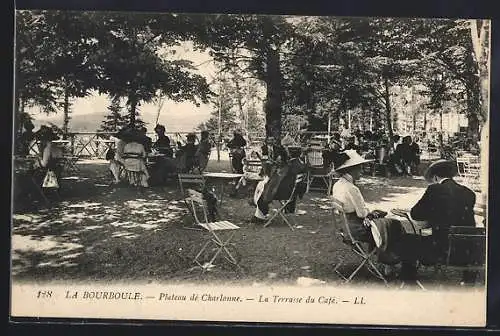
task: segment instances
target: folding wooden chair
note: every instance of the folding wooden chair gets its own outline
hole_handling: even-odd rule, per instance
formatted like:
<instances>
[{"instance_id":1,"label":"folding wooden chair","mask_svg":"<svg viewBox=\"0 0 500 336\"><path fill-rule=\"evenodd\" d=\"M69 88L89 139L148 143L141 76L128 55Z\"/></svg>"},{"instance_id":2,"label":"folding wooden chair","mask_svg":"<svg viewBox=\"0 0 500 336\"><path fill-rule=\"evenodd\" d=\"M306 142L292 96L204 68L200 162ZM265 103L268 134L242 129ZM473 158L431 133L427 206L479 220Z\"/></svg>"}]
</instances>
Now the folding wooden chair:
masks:
<instances>
[{"instance_id":1,"label":"folding wooden chair","mask_svg":"<svg viewBox=\"0 0 500 336\"><path fill-rule=\"evenodd\" d=\"M29 185L16 185L15 188L29 188L36 192L44 202L45 206L50 206L50 202L45 194L43 189L39 181L35 178L36 170L33 165L32 160L20 159L16 158L14 164L16 179L20 178L21 179L29 183Z\"/></svg>"},{"instance_id":2,"label":"folding wooden chair","mask_svg":"<svg viewBox=\"0 0 500 336\"><path fill-rule=\"evenodd\" d=\"M379 279L383 281L385 285L387 285L387 281L377 266L374 257L376 252L376 248L375 246L369 251L362 245L367 243L363 242L355 238L351 233L345 213L343 209L343 203L337 199L333 199L332 203L333 213L333 221L337 234L344 244L348 245L354 253L361 258L361 262L350 275L346 276L339 271L339 269L343 264L343 259L335 265L334 272L344 280L344 283L349 283L357 274L364 266L372 274Z\"/></svg>"},{"instance_id":3,"label":"folding wooden chair","mask_svg":"<svg viewBox=\"0 0 500 336\"><path fill-rule=\"evenodd\" d=\"M305 178L305 174L297 174L293 188L291 194L287 200L275 200L279 203L279 207L275 209L263 227L267 227L275 220L277 216L280 216L284 222L288 225L291 230L294 231L294 227L297 226L293 218L295 214L291 213L292 214L286 214L285 211L286 207L293 201L295 193L299 184L304 182ZM289 218L293 223L293 224L289 222ZM288 220L287 215L290 215Z\"/></svg>"},{"instance_id":4,"label":"folding wooden chair","mask_svg":"<svg viewBox=\"0 0 500 336\"><path fill-rule=\"evenodd\" d=\"M240 270L241 270L241 266L239 264L239 255L231 241L235 233L240 227L228 221L223 221L209 222L208 220L206 204L201 193L191 189L187 190L189 196L186 200L190 207L196 221L196 225L200 226L203 230L209 233L207 236L206 241L201 249L196 255L194 259L194 263L201 267L203 274L209 267L213 266L214 261L221 255L234 266ZM202 263L200 259L206 251L210 251L208 247L212 247L211 251L213 253L209 258L208 262ZM198 216L198 212L200 208L203 216L201 221Z\"/></svg>"},{"instance_id":5,"label":"folding wooden chair","mask_svg":"<svg viewBox=\"0 0 500 336\"><path fill-rule=\"evenodd\" d=\"M322 153L323 147L314 146L316 147L310 147L306 155L307 161L309 168L306 181L307 183L307 187L306 192L313 190L322 191L326 190L327 196L330 191L333 184L333 176L331 173L331 167L326 169L323 165L323 160ZM323 187L317 186L313 186L314 180L318 180L323 183Z\"/></svg>"},{"instance_id":6,"label":"folding wooden chair","mask_svg":"<svg viewBox=\"0 0 500 336\"><path fill-rule=\"evenodd\" d=\"M466 156L458 157L456 159L458 173L458 177L461 179L463 184L467 186L476 191L480 191L480 163L474 157Z\"/></svg>"},{"instance_id":7,"label":"folding wooden chair","mask_svg":"<svg viewBox=\"0 0 500 336\"><path fill-rule=\"evenodd\" d=\"M205 185L206 182L204 176L200 174L193 174L179 173L178 178L181 195L186 207L193 217L196 222L195 214L192 212L192 208L188 203L187 199L189 195L185 186L187 186L201 191Z\"/></svg>"},{"instance_id":8,"label":"folding wooden chair","mask_svg":"<svg viewBox=\"0 0 500 336\"><path fill-rule=\"evenodd\" d=\"M473 227L451 226L448 235L448 249L446 257L446 262L443 268L450 269L456 269L464 271L485 271L486 259L486 229L481 227Z\"/></svg>"},{"instance_id":9,"label":"folding wooden chair","mask_svg":"<svg viewBox=\"0 0 500 336\"><path fill-rule=\"evenodd\" d=\"M193 187L193 186L197 189L201 190L205 185L205 179L203 175L199 174L193 174L179 173L178 176L179 185L182 197L184 198L188 197L188 193L187 195L186 190L184 187L186 185Z\"/></svg>"}]
</instances>

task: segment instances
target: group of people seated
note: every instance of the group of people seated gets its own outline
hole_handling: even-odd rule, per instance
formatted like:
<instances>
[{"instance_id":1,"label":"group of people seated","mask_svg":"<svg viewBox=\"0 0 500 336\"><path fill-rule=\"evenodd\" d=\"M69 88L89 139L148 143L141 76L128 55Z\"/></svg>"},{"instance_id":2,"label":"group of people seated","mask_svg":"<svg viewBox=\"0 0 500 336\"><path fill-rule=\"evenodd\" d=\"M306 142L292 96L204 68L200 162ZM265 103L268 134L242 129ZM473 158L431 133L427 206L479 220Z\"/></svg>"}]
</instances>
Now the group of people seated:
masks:
<instances>
[{"instance_id":1,"label":"group of people seated","mask_svg":"<svg viewBox=\"0 0 500 336\"><path fill-rule=\"evenodd\" d=\"M389 153L388 161L392 170L393 170L393 174L411 176L417 173L420 162L420 148L418 144L413 140L411 136L406 136L402 138L398 135L394 135L394 144L392 149Z\"/></svg>"},{"instance_id":2,"label":"group of people seated","mask_svg":"<svg viewBox=\"0 0 500 336\"><path fill-rule=\"evenodd\" d=\"M211 150L211 144L208 131L201 131L199 143L197 145L195 133L189 133L184 144L177 142L177 150L175 151L163 125L156 125L155 130L157 137L155 143L148 135L145 127L137 128L133 126L125 126L113 136L117 139L115 149L109 151L106 156L110 163L109 168L113 176L115 185L125 180L130 185L141 187L147 187L151 185L164 185L171 178L180 173L192 172L196 168L200 173L205 169L208 162ZM147 164L148 156L151 164Z\"/></svg>"},{"instance_id":3,"label":"group of people seated","mask_svg":"<svg viewBox=\"0 0 500 336\"><path fill-rule=\"evenodd\" d=\"M420 162L420 148L416 141L410 136L401 137L397 134L393 136L393 145L389 147L389 143L384 137L377 133L373 133L367 130L366 132L344 138L341 138L340 133L334 133L330 142L325 144L323 151L323 162L325 169L330 169L332 165L339 153L345 150L354 150L368 158L372 159L376 159L388 165L392 175L399 175L410 176L417 173Z\"/></svg>"},{"instance_id":4,"label":"group of people seated","mask_svg":"<svg viewBox=\"0 0 500 336\"><path fill-rule=\"evenodd\" d=\"M361 156L355 149L342 149L339 138L334 136L332 142L336 147L335 155L331 156L334 173L340 178L333 186L329 197L340 201L343 206L351 233L357 239L366 243L372 248L376 248L378 260L386 266L386 275L393 274L405 281L417 281L417 265L421 264L430 265L444 262L448 248L448 231L451 226L467 226L472 227L476 225L473 211L476 199L475 193L468 188L457 183L453 178L457 173L456 163L450 160L442 159L433 162L428 168L424 177L429 184L421 199L411 209L408 215L420 229L431 228L433 233L428 236L415 234L408 231L403 219L388 218L386 212L378 210L369 211L362 194L356 184L362 173L363 165L374 161ZM308 167L301 147L290 146L286 148L269 137L258 155L262 161L261 178L256 187L250 203L256 208L252 219L253 223L265 223L269 217L269 205L274 200L292 200L285 212L293 213L296 209L296 200L304 195L306 188L305 180L294 187L297 175L308 171ZM414 163L416 150L412 145L411 138L407 137L397 146L395 151L409 168ZM462 284L475 283L477 272L464 271L462 275ZM376 226L376 230L372 230L372 226ZM377 240L373 235L377 232Z\"/></svg>"},{"instance_id":5,"label":"group of people seated","mask_svg":"<svg viewBox=\"0 0 500 336\"><path fill-rule=\"evenodd\" d=\"M473 191L464 186L457 183L453 178L456 174L456 164L452 161L441 159L431 164L426 172L425 177L429 184L423 196L410 210L410 215L413 220L426 222L426 227L432 228L432 235L425 237L407 233L401 221L391 218L385 218L386 213L382 211L371 211L367 208L363 197L359 189L355 184L362 172L362 165L370 161L363 158L354 150L347 150L340 154L336 163L336 170L341 176L332 188L331 197L342 202L350 230L355 238L372 246L376 246L374 234L370 227L375 225L382 243L377 246L379 261L387 265L393 266L397 264L401 265L399 276L402 280L412 281L417 279L417 262L428 265L443 262L448 248L448 231L451 226L475 226L474 209L476 197ZM474 283L477 273L465 271L462 276L462 283Z\"/></svg>"},{"instance_id":6,"label":"group of people seated","mask_svg":"<svg viewBox=\"0 0 500 336\"><path fill-rule=\"evenodd\" d=\"M16 147L15 156L20 159L16 163L16 182L20 186L16 189L16 198L22 194L30 198L34 193L33 185L30 180L35 182L39 186L44 189L44 196L48 199L51 194L47 190L57 190L57 195L60 188L60 180L65 165L63 160L64 154L64 149L58 144L53 141L61 139L52 128L43 124L38 131L33 132L34 124L28 119L23 122L23 130L16 142ZM33 156L31 150L34 149Z\"/></svg>"}]
</instances>

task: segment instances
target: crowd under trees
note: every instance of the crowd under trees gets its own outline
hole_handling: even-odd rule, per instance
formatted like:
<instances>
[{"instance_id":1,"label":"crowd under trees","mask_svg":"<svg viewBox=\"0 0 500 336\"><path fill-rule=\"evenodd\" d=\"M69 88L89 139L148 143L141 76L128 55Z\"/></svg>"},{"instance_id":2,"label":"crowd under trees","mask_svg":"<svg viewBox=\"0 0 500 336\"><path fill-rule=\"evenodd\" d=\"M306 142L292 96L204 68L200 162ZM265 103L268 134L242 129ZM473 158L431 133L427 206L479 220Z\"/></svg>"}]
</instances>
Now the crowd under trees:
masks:
<instances>
[{"instance_id":1,"label":"crowd under trees","mask_svg":"<svg viewBox=\"0 0 500 336\"><path fill-rule=\"evenodd\" d=\"M311 131L325 131L328 117L336 128L349 112L363 125L382 129L391 136L394 128L394 108L413 108L416 119L420 114L442 114L443 105L452 102L457 111L466 115L468 121L467 136L479 142L479 134L488 117L488 93L489 23L485 20L353 18L240 15L186 15L153 13L42 11L18 11L16 16L15 85L15 113L18 122L28 106L40 106L46 113L62 112L64 116L63 131L68 132L72 99L96 92L110 96L109 115L103 123L102 129L107 130L138 121L140 105L162 99L211 104L216 112L204 126L211 130L222 128L224 132L234 127L242 127L255 132L265 127L265 135L280 138L290 121L302 123ZM193 43L195 50L209 53L220 69L214 85L198 73L190 60L171 60L161 55L187 41ZM401 103L394 99L394 92L405 96L409 91L414 99ZM260 112L264 117L264 122L259 121Z\"/></svg>"}]
</instances>

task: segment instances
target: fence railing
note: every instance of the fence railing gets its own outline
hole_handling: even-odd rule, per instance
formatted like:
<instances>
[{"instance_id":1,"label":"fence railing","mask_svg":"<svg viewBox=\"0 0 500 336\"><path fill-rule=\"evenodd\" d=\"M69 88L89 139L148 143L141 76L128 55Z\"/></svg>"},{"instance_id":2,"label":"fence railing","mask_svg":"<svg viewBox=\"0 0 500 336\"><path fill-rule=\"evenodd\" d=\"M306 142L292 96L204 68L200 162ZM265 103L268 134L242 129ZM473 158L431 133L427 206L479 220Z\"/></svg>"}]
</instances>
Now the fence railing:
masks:
<instances>
[{"instance_id":1,"label":"fence railing","mask_svg":"<svg viewBox=\"0 0 500 336\"><path fill-rule=\"evenodd\" d=\"M65 141L58 141L64 145L67 155L75 156L79 158L92 159L104 159L107 151L111 148L114 148L115 142L111 136L115 133L107 132L75 132L67 134ZM176 149L178 141L184 144L187 134L191 132L167 132L166 135L170 137L172 147ZM33 141L30 147L30 155L37 155L40 153L39 142L37 141ZM154 141L156 140L156 133L148 133L147 135Z\"/></svg>"},{"instance_id":2,"label":"fence railing","mask_svg":"<svg viewBox=\"0 0 500 336\"><path fill-rule=\"evenodd\" d=\"M65 141L60 141L64 146L67 153L69 155L84 159L104 159L109 148L114 148L115 143L111 136L115 133L107 132L74 132L67 134ZM299 134L290 134L298 144L305 143L307 139L318 137L328 140L328 135L332 135L332 133L317 131L306 131ZM192 132L167 132L166 135L171 139L171 145L175 151L177 148L177 142L185 143L187 134ZM422 159L435 159L439 157L439 150L428 148L424 143L420 145L422 155L421 156ZM261 137L252 136L249 142L249 147L256 148L260 147L265 138ZM37 155L40 153L39 143L35 140L31 145L30 154ZM220 143L221 146L217 146L217 139L212 137L214 148L216 151L224 150L225 143ZM154 141L156 141L156 133L148 133L147 135ZM196 138L200 135L196 132Z\"/></svg>"}]
</instances>

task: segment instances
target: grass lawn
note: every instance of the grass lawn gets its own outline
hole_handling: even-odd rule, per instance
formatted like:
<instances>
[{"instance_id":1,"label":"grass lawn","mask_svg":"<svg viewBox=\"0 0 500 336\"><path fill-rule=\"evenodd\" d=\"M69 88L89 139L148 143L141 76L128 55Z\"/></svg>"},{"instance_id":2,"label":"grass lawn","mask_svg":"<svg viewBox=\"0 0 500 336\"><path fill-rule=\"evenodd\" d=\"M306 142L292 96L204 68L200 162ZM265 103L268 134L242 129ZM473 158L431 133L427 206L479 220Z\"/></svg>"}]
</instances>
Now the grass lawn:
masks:
<instances>
[{"instance_id":1,"label":"grass lawn","mask_svg":"<svg viewBox=\"0 0 500 336\"><path fill-rule=\"evenodd\" d=\"M117 281L175 282L180 281L200 282L207 281L236 282L240 284L257 282L274 283L295 283L302 277L318 279L330 284L340 282L333 270L335 263L341 259L345 261L344 272L357 266L357 258L335 235L325 193L313 192L307 194L298 207L307 212L297 217L299 228L292 232L285 224L279 222L266 228L249 223L255 209L247 203L253 191L249 189L236 198L225 197L222 207L223 218L242 227L233 237L245 272L239 272L223 262L218 261L213 269L201 276L199 270L193 268L193 259L203 243L204 232L187 229L193 225L192 216L187 212L176 184L162 188L150 188L143 192L127 187L111 187L106 161L84 161L79 163L80 172L62 180L61 200L48 209L39 208L34 204L15 210L12 231L12 274L15 281L36 281L61 280L102 282ZM419 199L427 184L420 178L400 178L364 177L359 183L370 209L409 208ZM457 284L460 274L456 271L447 271L444 278L436 278L432 269L421 269L422 282L431 287L441 284ZM210 161L207 171L230 171L229 161ZM363 285L379 283L369 273L362 271L355 282Z\"/></svg>"}]
</instances>

